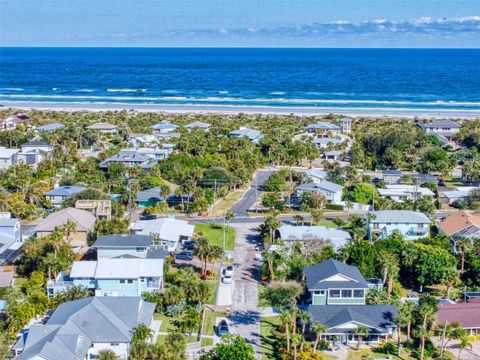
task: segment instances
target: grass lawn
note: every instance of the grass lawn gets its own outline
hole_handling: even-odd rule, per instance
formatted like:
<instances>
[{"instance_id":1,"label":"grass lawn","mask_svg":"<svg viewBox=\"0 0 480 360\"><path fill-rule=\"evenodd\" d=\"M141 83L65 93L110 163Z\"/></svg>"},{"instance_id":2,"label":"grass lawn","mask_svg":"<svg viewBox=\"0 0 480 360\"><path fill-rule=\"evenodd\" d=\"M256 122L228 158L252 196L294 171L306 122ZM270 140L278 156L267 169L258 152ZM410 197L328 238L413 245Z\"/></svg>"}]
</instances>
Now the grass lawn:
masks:
<instances>
[{"instance_id":1,"label":"grass lawn","mask_svg":"<svg viewBox=\"0 0 480 360\"><path fill-rule=\"evenodd\" d=\"M465 182L464 184L461 180L461 178L447 178L446 177L445 182L447 186L448 187L465 186Z\"/></svg>"},{"instance_id":2,"label":"grass lawn","mask_svg":"<svg viewBox=\"0 0 480 360\"><path fill-rule=\"evenodd\" d=\"M210 244L217 245L221 247L223 246L223 225L215 224L195 224L195 232L202 232L208 240ZM231 227L227 227L225 242L225 250L233 250L234 244L235 234L235 230Z\"/></svg>"},{"instance_id":3,"label":"grass lawn","mask_svg":"<svg viewBox=\"0 0 480 360\"><path fill-rule=\"evenodd\" d=\"M414 357L410 356L410 352L402 350L401 357L396 356L391 354L389 355L382 353L373 351L373 349L364 349L356 350L353 348L349 350L347 360L364 360L369 358L376 359L384 359L388 356L393 360L414 360Z\"/></svg>"},{"instance_id":4,"label":"grass lawn","mask_svg":"<svg viewBox=\"0 0 480 360\"><path fill-rule=\"evenodd\" d=\"M261 348L262 354L262 359L266 360L267 359L275 359L274 352L275 337L274 332L279 324L280 325L280 316L274 316L270 317L261 318L260 323Z\"/></svg>"},{"instance_id":5,"label":"grass lawn","mask_svg":"<svg viewBox=\"0 0 480 360\"><path fill-rule=\"evenodd\" d=\"M215 322L217 317L225 317L226 315L225 313L212 311L210 310L206 310L205 313L204 318L204 322L202 332L203 335L209 335L213 336L215 332Z\"/></svg>"},{"instance_id":6,"label":"grass lawn","mask_svg":"<svg viewBox=\"0 0 480 360\"><path fill-rule=\"evenodd\" d=\"M215 280L208 280L207 282L211 290L210 296L206 303L207 304L215 305L216 303L216 299L218 282L215 278Z\"/></svg>"},{"instance_id":7,"label":"grass lawn","mask_svg":"<svg viewBox=\"0 0 480 360\"><path fill-rule=\"evenodd\" d=\"M18 289L21 289L22 285L27 281L27 278L21 277L16 277L14 283L14 287Z\"/></svg>"},{"instance_id":8,"label":"grass lawn","mask_svg":"<svg viewBox=\"0 0 480 360\"><path fill-rule=\"evenodd\" d=\"M227 196L221 199L214 208L209 214L209 216L223 216L223 215L226 211L230 210L233 205L240 200L240 199L243 195L248 189L248 188L244 189L241 189L230 192Z\"/></svg>"},{"instance_id":9,"label":"grass lawn","mask_svg":"<svg viewBox=\"0 0 480 360\"><path fill-rule=\"evenodd\" d=\"M155 313L154 315L154 319L157 320L161 320L162 322L160 328L160 332L168 332L168 330L173 329L173 324L172 324L175 319L167 316L163 314Z\"/></svg>"},{"instance_id":10,"label":"grass lawn","mask_svg":"<svg viewBox=\"0 0 480 360\"><path fill-rule=\"evenodd\" d=\"M201 345L202 347L207 346L213 346L213 339L211 338L202 338L201 341Z\"/></svg>"}]
</instances>

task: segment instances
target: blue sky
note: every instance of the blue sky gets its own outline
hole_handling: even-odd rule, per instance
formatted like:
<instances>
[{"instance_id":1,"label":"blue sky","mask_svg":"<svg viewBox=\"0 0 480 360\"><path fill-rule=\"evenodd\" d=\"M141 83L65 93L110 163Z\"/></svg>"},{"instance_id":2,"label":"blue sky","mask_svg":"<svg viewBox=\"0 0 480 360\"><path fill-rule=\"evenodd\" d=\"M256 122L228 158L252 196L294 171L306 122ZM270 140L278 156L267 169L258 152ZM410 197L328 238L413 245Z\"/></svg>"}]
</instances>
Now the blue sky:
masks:
<instances>
[{"instance_id":1,"label":"blue sky","mask_svg":"<svg viewBox=\"0 0 480 360\"><path fill-rule=\"evenodd\" d=\"M0 0L0 44L4 46L216 46L321 47L480 47L480 0L308 0L191 0Z\"/></svg>"}]
</instances>

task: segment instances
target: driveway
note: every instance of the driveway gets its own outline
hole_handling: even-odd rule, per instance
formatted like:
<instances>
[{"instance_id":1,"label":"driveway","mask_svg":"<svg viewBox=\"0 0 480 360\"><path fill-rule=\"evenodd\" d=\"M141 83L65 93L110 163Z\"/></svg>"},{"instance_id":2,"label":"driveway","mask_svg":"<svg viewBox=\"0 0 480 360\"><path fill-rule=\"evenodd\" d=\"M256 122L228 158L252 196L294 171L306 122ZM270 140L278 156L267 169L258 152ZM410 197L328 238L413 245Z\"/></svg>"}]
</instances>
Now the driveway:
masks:
<instances>
[{"instance_id":1,"label":"driveway","mask_svg":"<svg viewBox=\"0 0 480 360\"><path fill-rule=\"evenodd\" d=\"M260 318L258 292L258 281L260 274L260 264L254 259L255 255L255 244L259 241L257 233L254 231L258 224L252 223L246 224L231 224L236 230L236 237L234 255L234 261L236 268L234 275L234 280L233 295L230 320L232 333L237 334L244 338L254 347L256 359L261 359L260 340Z\"/></svg>"},{"instance_id":2,"label":"driveway","mask_svg":"<svg viewBox=\"0 0 480 360\"><path fill-rule=\"evenodd\" d=\"M258 171L255 175L255 177L251 184L250 188L244 195L230 210L235 214L236 217L244 217L248 216L248 211L255 203L257 199L257 195L259 198L264 192L260 190L262 186L272 173L276 172L272 170L265 170L263 171Z\"/></svg>"}]
</instances>

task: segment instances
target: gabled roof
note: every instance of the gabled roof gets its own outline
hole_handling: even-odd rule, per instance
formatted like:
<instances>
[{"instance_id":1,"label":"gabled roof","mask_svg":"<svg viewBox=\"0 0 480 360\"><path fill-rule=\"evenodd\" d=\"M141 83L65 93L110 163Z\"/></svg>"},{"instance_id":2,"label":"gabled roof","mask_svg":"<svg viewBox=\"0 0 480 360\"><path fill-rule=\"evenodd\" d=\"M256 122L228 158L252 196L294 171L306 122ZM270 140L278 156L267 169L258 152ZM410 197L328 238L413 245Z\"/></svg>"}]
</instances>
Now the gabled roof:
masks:
<instances>
[{"instance_id":1,"label":"gabled roof","mask_svg":"<svg viewBox=\"0 0 480 360\"><path fill-rule=\"evenodd\" d=\"M322 145L335 144L335 145L343 143L342 142L342 140L334 138L316 138L312 140L312 143Z\"/></svg>"},{"instance_id":2,"label":"gabled roof","mask_svg":"<svg viewBox=\"0 0 480 360\"><path fill-rule=\"evenodd\" d=\"M87 129L96 130L114 130L118 127L117 126L112 124L99 122L97 123L95 123L87 127Z\"/></svg>"},{"instance_id":3,"label":"gabled roof","mask_svg":"<svg viewBox=\"0 0 480 360\"><path fill-rule=\"evenodd\" d=\"M185 125L184 127L190 129L196 128L207 129L210 127L211 127L211 125L207 123L199 121L195 121Z\"/></svg>"},{"instance_id":4,"label":"gabled roof","mask_svg":"<svg viewBox=\"0 0 480 360\"><path fill-rule=\"evenodd\" d=\"M42 146L46 146L50 147L51 146L48 142L42 141L32 141L25 143L20 146L24 147L27 146L27 147L31 146L32 147Z\"/></svg>"},{"instance_id":5,"label":"gabled roof","mask_svg":"<svg viewBox=\"0 0 480 360\"><path fill-rule=\"evenodd\" d=\"M314 191L323 190L331 192L337 192L342 191L343 187L342 186L325 180L319 183L308 183L302 184L297 187L297 190L306 191Z\"/></svg>"},{"instance_id":6,"label":"gabled roof","mask_svg":"<svg viewBox=\"0 0 480 360\"><path fill-rule=\"evenodd\" d=\"M162 120L162 121L156 124L151 126L154 130L164 130L175 129L179 127L177 125L172 123L167 120Z\"/></svg>"},{"instance_id":7,"label":"gabled roof","mask_svg":"<svg viewBox=\"0 0 480 360\"><path fill-rule=\"evenodd\" d=\"M448 236L451 236L471 226L474 226L480 229L480 214L475 214L467 213L463 211L460 211L456 213L449 216L441 222L439 223L439 227L442 231L442 232Z\"/></svg>"},{"instance_id":8,"label":"gabled roof","mask_svg":"<svg viewBox=\"0 0 480 360\"><path fill-rule=\"evenodd\" d=\"M405 223L418 224L416 223L425 224L430 224L431 220L423 213L419 212L404 210L385 210L383 211L371 211L370 214L374 215L373 219L369 222L374 223L387 223L385 222L394 223Z\"/></svg>"},{"instance_id":9,"label":"gabled roof","mask_svg":"<svg viewBox=\"0 0 480 360\"><path fill-rule=\"evenodd\" d=\"M461 126L459 124L452 120L448 119L439 119L423 125L424 128L450 128L459 129Z\"/></svg>"},{"instance_id":10,"label":"gabled roof","mask_svg":"<svg viewBox=\"0 0 480 360\"><path fill-rule=\"evenodd\" d=\"M153 242L153 236L147 235L120 234L119 234L112 235L99 236L96 241L91 247L98 248L119 248L117 247L125 248L146 247L150 246Z\"/></svg>"},{"instance_id":11,"label":"gabled roof","mask_svg":"<svg viewBox=\"0 0 480 360\"><path fill-rule=\"evenodd\" d=\"M0 147L0 158L5 159L10 159L11 157L19 152L19 149L12 149L4 147Z\"/></svg>"},{"instance_id":12,"label":"gabled roof","mask_svg":"<svg viewBox=\"0 0 480 360\"><path fill-rule=\"evenodd\" d=\"M306 127L309 129L316 130L339 130L340 128L336 125L326 122L316 122L318 123L310 124Z\"/></svg>"},{"instance_id":13,"label":"gabled roof","mask_svg":"<svg viewBox=\"0 0 480 360\"><path fill-rule=\"evenodd\" d=\"M306 267L304 268L308 291L313 290L335 288L345 288L354 289L352 288L364 289L368 287L366 281L361 274L357 267L348 265L333 259L329 259L320 263ZM340 280L336 279L332 280L326 280L334 276L339 275L344 279Z\"/></svg>"},{"instance_id":14,"label":"gabled roof","mask_svg":"<svg viewBox=\"0 0 480 360\"><path fill-rule=\"evenodd\" d=\"M189 224L187 221L167 218L159 218L161 219L145 220L139 220L133 224L132 228L137 234L148 235L158 235L161 240L168 241L178 241L180 237L191 237L194 232L194 225Z\"/></svg>"},{"instance_id":15,"label":"gabled roof","mask_svg":"<svg viewBox=\"0 0 480 360\"><path fill-rule=\"evenodd\" d=\"M136 201L139 202L145 202L150 201L152 202L165 201L165 197L162 195L162 191L161 187L155 187L153 188L147 189L142 191L138 191L136 194Z\"/></svg>"},{"instance_id":16,"label":"gabled roof","mask_svg":"<svg viewBox=\"0 0 480 360\"><path fill-rule=\"evenodd\" d=\"M145 302L139 297L90 297L61 304L45 325L32 325L27 334L19 342L23 350L17 359L24 360L35 358L42 358L50 360L79 360L84 359L92 343L129 343L133 336L134 328L142 323L148 326L153 316L155 304Z\"/></svg>"},{"instance_id":17,"label":"gabled roof","mask_svg":"<svg viewBox=\"0 0 480 360\"><path fill-rule=\"evenodd\" d=\"M37 225L36 230L38 232L50 232L61 226L65 225L69 221L73 221L76 225L76 231L89 231L93 230L96 219L94 215L87 211L79 209L69 207L53 213L49 215L42 221Z\"/></svg>"},{"instance_id":18,"label":"gabled roof","mask_svg":"<svg viewBox=\"0 0 480 360\"><path fill-rule=\"evenodd\" d=\"M261 132L257 130L249 128L241 128L230 132L231 137L232 136L237 137L245 137L252 141L260 138L263 136Z\"/></svg>"},{"instance_id":19,"label":"gabled roof","mask_svg":"<svg viewBox=\"0 0 480 360\"><path fill-rule=\"evenodd\" d=\"M446 322L451 323L456 322L460 322L463 328L480 328L480 303L472 302L467 303L449 304L439 305L436 320L436 324L442 324Z\"/></svg>"},{"instance_id":20,"label":"gabled roof","mask_svg":"<svg viewBox=\"0 0 480 360\"><path fill-rule=\"evenodd\" d=\"M52 196L70 196L83 191L85 190L85 187L77 186L60 186L58 187L53 189L45 194L45 195Z\"/></svg>"},{"instance_id":21,"label":"gabled roof","mask_svg":"<svg viewBox=\"0 0 480 360\"><path fill-rule=\"evenodd\" d=\"M353 328L341 326L351 323L358 326L364 326L368 327L370 333L378 333L383 334L387 333L389 327L395 327L394 319L399 314L395 305L327 305L310 305L307 310L312 317L312 321L319 322L328 327L327 332L336 333L351 332Z\"/></svg>"},{"instance_id":22,"label":"gabled roof","mask_svg":"<svg viewBox=\"0 0 480 360\"><path fill-rule=\"evenodd\" d=\"M164 258L139 258L125 257L123 258L100 258L96 261L74 261L72 267L70 274L70 278L83 278L106 279L137 279L141 277L163 277Z\"/></svg>"},{"instance_id":23,"label":"gabled roof","mask_svg":"<svg viewBox=\"0 0 480 360\"><path fill-rule=\"evenodd\" d=\"M402 175L401 171L395 169L391 169L389 170L382 170L382 174L384 175L393 176L391 175L400 176Z\"/></svg>"},{"instance_id":24,"label":"gabled roof","mask_svg":"<svg viewBox=\"0 0 480 360\"><path fill-rule=\"evenodd\" d=\"M327 173L324 171L320 169L314 168L312 168L304 170L303 169L299 171L307 175L308 177L322 179L322 180L326 178L327 177Z\"/></svg>"}]
</instances>

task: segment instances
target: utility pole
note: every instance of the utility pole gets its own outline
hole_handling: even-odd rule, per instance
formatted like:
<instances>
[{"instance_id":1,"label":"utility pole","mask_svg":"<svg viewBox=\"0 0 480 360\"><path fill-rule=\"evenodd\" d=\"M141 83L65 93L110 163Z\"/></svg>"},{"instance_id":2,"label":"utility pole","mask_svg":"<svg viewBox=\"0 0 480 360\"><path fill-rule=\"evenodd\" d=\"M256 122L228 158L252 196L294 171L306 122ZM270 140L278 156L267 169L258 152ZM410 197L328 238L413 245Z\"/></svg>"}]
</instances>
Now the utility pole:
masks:
<instances>
[{"instance_id":1,"label":"utility pole","mask_svg":"<svg viewBox=\"0 0 480 360\"><path fill-rule=\"evenodd\" d=\"M132 221L132 217L131 200L131 183L132 179L130 178L128 178L127 181L128 181L127 188L129 196L128 200L128 204L129 220L130 224Z\"/></svg>"},{"instance_id":2,"label":"utility pole","mask_svg":"<svg viewBox=\"0 0 480 360\"><path fill-rule=\"evenodd\" d=\"M226 235L226 220L227 212L225 209L223 220L223 251L225 255L225 251Z\"/></svg>"},{"instance_id":3,"label":"utility pole","mask_svg":"<svg viewBox=\"0 0 480 360\"><path fill-rule=\"evenodd\" d=\"M255 199L256 203L257 203L255 208L256 210L256 214L258 214L258 173L256 173L255 176Z\"/></svg>"}]
</instances>

